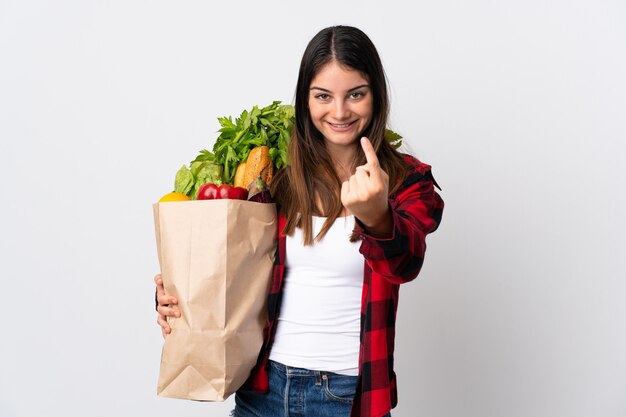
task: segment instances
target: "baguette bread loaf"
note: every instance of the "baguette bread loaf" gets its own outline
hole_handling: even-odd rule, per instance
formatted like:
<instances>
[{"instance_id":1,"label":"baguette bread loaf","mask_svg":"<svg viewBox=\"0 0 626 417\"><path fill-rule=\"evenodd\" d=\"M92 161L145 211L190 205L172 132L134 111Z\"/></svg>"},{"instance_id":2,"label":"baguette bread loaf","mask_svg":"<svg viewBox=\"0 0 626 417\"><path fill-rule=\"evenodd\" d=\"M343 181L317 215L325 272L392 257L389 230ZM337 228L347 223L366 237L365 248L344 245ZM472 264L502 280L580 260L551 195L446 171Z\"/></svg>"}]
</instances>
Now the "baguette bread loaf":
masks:
<instances>
[{"instance_id":1,"label":"baguette bread loaf","mask_svg":"<svg viewBox=\"0 0 626 417\"><path fill-rule=\"evenodd\" d=\"M233 182L235 187L240 187L247 188L247 184L245 184L244 179L245 176L246 162L241 162L237 167Z\"/></svg>"},{"instance_id":2,"label":"baguette bread loaf","mask_svg":"<svg viewBox=\"0 0 626 417\"><path fill-rule=\"evenodd\" d=\"M245 163L242 185L243 187L248 188L253 181L254 182L259 175L266 184L270 184L273 176L273 165L269 155L269 148L266 146L257 146L251 150ZM239 171L239 166L237 169L237 174ZM235 186L237 183L235 180Z\"/></svg>"}]
</instances>

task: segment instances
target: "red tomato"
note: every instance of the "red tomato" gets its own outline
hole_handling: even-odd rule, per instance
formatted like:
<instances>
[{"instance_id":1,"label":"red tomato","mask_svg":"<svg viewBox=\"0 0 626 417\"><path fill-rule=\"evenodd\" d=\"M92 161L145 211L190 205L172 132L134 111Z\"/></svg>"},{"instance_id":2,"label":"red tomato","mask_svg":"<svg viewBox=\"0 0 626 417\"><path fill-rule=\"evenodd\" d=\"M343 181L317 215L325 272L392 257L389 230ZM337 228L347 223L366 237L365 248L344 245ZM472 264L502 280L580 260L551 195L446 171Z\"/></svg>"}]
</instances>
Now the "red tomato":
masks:
<instances>
[{"instance_id":1,"label":"red tomato","mask_svg":"<svg viewBox=\"0 0 626 417\"><path fill-rule=\"evenodd\" d=\"M248 190L242 187L233 187L227 184L223 184L217 188L217 197L215 198L222 199L234 199L247 200Z\"/></svg>"},{"instance_id":2,"label":"red tomato","mask_svg":"<svg viewBox=\"0 0 626 417\"><path fill-rule=\"evenodd\" d=\"M248 191L247 188L239 187L233 187L231 190L231 198L236 199L243 200L247 200L248 195Z\"/></svg>"},{"instance_id":3,"label":"red tomato","mask_svg":"<svg viewBox=\"0 0 626 417\"><path fill-rule=\"evenodd\" d=\"M219 198L218 195L218 186L214 184L209 183L201 186L198 192L197 200L209 200Z\"/></svg>"}]
</instances>

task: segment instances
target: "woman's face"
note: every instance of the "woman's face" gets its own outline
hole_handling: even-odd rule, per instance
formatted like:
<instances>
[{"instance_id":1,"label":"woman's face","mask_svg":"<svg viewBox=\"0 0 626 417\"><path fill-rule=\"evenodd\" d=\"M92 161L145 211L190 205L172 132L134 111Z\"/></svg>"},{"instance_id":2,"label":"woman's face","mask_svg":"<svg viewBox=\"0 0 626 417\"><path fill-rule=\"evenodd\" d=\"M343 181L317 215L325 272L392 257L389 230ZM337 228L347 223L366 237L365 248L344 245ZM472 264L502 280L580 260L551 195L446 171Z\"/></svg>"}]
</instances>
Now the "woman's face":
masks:
<instances>
[{"instance_id":1,"label":"woman's face","mask_svg":"<svg viewBox=\"0 0 626 417\"><path fill-rule=\"evenodd\" d=\"M309 110L313 124L323 135L329 152L340 147L353 146L357 144L361 134L369 124L372 118L373 108L373 99L369 83L359 71L342 66L337 61L333 61L323 67L312 80L309 91Z\"/></svg>"}]
</instances>

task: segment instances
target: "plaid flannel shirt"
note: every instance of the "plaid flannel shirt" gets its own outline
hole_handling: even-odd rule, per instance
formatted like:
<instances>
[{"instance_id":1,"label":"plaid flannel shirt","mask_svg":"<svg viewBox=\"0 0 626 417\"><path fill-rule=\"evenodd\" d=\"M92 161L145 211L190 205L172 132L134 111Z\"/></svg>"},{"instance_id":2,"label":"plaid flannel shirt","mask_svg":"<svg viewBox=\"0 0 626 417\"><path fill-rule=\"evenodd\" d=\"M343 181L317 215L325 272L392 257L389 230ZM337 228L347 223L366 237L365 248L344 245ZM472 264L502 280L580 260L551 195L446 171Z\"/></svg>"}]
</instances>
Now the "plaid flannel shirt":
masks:
<instances>
[{"instance_id":1,"label":"plaid flannel shirt","mask_svg":"<svg viewBox=\"0 0 626 417\"><path fill-rule=\"evenodd\" d=\"M444 204L442 199L434 189L436 185L429 166L406 154L407 174L401 186L389 199L394 224L392 237L382 239L366 235L357 218L355 232L363 239L359 250L364 257L364 279L362 295L359 370L357 389L351 412L351 417L373 417L386 415L397 403L397 392L393 361L396 316L399 285L415 278L422 267L426 246L425 241L426 235L436 230L441 220ZM284 273L286 238L279 232L278 245L268 303L268 319L264 331L264 341L258 360L247 385L261 392L268 392L268 378L266 366L274 336L281 303L281 291ZM278 230L282 232L286 219L279 215Z\"/></svg>"}]
</instances>

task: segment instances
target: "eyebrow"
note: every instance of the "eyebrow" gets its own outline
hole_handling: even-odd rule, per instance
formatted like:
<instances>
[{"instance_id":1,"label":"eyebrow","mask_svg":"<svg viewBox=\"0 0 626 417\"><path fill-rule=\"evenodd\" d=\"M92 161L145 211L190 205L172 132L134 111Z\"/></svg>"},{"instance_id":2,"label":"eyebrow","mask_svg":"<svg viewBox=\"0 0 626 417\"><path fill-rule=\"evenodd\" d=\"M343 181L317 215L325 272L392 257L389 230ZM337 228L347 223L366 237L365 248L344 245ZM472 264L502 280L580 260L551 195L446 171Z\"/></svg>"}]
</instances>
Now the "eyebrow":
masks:
<instances>
[{"instance_id":1,"label":"eyebrow","mask_svg":"<svg viewBox=\"0 0 626 417\"><path fill-rule=\"evenodd\" d=\"M370 87L369 84L364 84L357 86L348 90L348 92L353 92L351 91L357 90L361 88L367 87L368 88ZM332 91L323 88L321 87L313 86L309 89L312 90L318 90L324 92L330 93Z\"/></svg>"}]
</instances>

